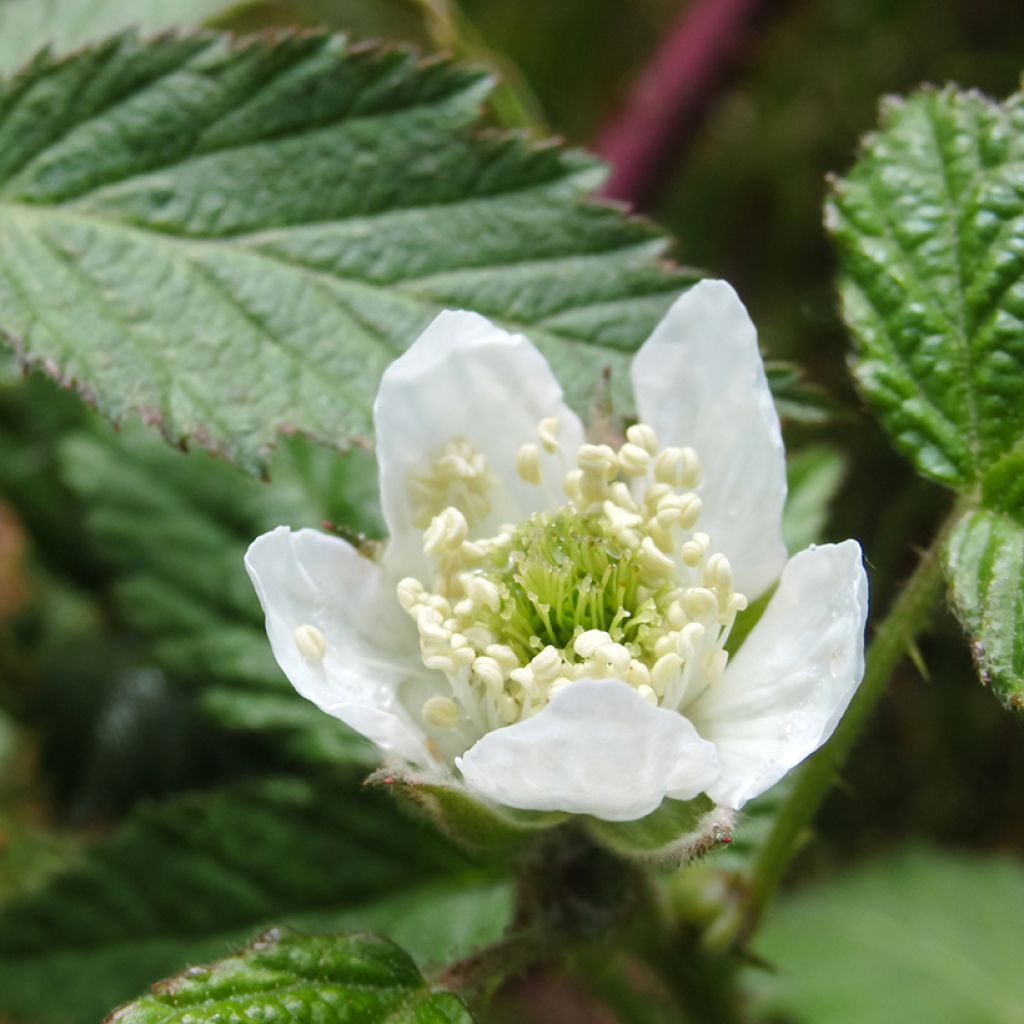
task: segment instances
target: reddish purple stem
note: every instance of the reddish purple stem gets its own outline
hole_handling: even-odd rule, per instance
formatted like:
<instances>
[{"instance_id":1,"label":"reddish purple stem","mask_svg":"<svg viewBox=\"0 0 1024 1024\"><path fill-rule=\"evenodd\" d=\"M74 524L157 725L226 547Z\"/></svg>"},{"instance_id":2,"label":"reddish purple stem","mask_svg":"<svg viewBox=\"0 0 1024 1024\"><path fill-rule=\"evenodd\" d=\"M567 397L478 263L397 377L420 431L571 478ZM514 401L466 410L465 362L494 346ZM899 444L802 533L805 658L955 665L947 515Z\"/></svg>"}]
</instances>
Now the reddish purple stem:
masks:
<instances>
[{"instance_id":1,"label":"reddish purple stem","mask_svg":"<svg viewBox=\"0 0 1024 1024\"><path fill-rule=\"evenodd\" d=\"M761 0L693 0L673 25L666 40L642 74L627 99L624 107L604 130L597 144L597 152L612 165L612 174L602 190L603 195L639 205L649 198L663 170L672 160L714 89L720 84L725 67L734 58Z\"/></svg>"}]
</instances>

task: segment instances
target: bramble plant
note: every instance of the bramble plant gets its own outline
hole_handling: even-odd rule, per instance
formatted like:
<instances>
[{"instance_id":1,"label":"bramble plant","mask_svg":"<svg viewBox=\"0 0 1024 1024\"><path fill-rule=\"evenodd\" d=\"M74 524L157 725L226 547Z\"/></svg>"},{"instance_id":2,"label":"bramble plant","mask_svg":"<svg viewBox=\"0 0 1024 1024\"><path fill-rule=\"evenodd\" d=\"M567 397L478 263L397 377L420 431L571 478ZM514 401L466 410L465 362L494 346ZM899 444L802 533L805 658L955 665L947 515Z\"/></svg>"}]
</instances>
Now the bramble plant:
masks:
<instances>
[{"instance_id":1,"label":"bramble plant","mask_svg":"<svg viewBox=\"0 0 1024 1024\"><path fill-rule=\"evenodd\" d=\"M665 164L660 140L742 29L742 4L704 0L689 7L608 137L616 178L594 156L547 140L542 112L559 88L484 44L485 11L443 2L286 2L0 0L0 706L0 1022L286 1022L697 1022L1018 1020L1024 992L1014 956L1024 872L1016 858L928 850L944 839L1013 849L1012 753L993 769L980 748L1009 749L1024 692L1024 93L1000 101L950 85L887 99L847 173L829 178L823 216L849 342L790 344L795 361L765 361L784 306L815 300L813 275L790 277L759 332L732 284L670 262L668 235L606 196L645 201ZM878 733L879 704L910 681L911 727ZM856 864L896 814L904 847ZM856 807L819 813L845 766ZM848 358L857 397L821 365ZM356 42L342 29L382 33L404 44ZM972 791L973 763L993 794Z\"/></svg>"}]
</instances>

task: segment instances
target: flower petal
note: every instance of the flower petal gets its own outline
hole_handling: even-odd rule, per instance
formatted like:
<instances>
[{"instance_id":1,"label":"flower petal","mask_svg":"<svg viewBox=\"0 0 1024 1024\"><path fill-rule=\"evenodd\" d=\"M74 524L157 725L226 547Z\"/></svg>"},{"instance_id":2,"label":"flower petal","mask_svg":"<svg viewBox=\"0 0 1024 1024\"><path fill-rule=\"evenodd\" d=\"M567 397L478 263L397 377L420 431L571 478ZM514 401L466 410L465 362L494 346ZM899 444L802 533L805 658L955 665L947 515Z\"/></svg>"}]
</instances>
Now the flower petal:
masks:
<instances>
[{"instance_id":1,"label":"flower petal","mask_svg":"<svg viewBox=\"0 0 1024 1024\"><path fill-rule=\"evenodd\" d=\"M735 808L768 789L829 738L864 676L864 632L868 608L868 587L859 543L849 539L841 544L808 548L792 557L764 614L729 665L722 681L708 689L686 711L703 737L715 743L721 763L721 775L707 791L717 802Z\"/></svg>"},{"instance_id":2,"label":"flower petal","mask_svg":"<svg viewBox=\"0 0 1024 1024\"><path fill-rule=\"evenodd\" d=\"M267 633L277 662L297 692L389 752L416 763L429 764L424 732L400 702L400 689L426 671L418 664L415 630L410 620L402 613L390 582L377 564L359 554L347 541L310 530L293 531L282 526L255 539L246 553L245 564L266 616ZM303 653L296 639L296 629L312 626L324 640L323 657Z\"/></svg>"},{"instance_id":3,"label":"flower petal","mask_svg":"<svg viewBox=\"0 0 1024 1024\"><path fill-rule=\"evenodd\" d=\"M732 563L737 589L754 600L778 578L787 558L780 525L787 487L783 444L778 419L759 352L755 327L733 288L723 281L705 280L679 298L633 359L632 376L640 420L653 426L662 445L691 446L701 459L704 472L699 492L704 506L699 527L711 536L713 549L724 553Z\"/></svg>"},{"instance_id":4,"label":"flower petal","mask_svg":"<svg viewBox=\"0 0 1024 1024\"><path fill-rule=\"evenodd\" d=\"M578 680L567 687L534 717L485 735L456 763L469 787L497 803L518 809L551 810L593 815L612 822L639 819L654 811L666 796L688 801L707 788L717 776L718 766L714 747L700 738L692 724L676 712L648 705L629 684L616 680Z\"/></svg>"},{"instance_id":5,"label":"flower petal","mask_svg":"<svg viewBox=\"0 0 1024 1024\"><path fill-rule=\"evenodd\" d=\"M561 389L545 359L524 336L507 333L474 312L448 311L440 313L415 343L384 372L374 409L383 511L391 539L385 560L394 575L423 576L427 569L422 550L423 523L416 525L416 511L410 492L410 481L433 465L448 441L463 437L485 455L492 483L487 493L491 510L476 521L468 514L472 536L496 535L501 524L518 521L535 511L563 505L562 479L584 437L580 419L564 405ZM525 483L516 472L516 457L522 443L536 442L539 421L557 417L560 453L542 456L543 476L540 487ZM450 494L444 504L459 504L456 495Z\"/></svg>"}]
</instances>

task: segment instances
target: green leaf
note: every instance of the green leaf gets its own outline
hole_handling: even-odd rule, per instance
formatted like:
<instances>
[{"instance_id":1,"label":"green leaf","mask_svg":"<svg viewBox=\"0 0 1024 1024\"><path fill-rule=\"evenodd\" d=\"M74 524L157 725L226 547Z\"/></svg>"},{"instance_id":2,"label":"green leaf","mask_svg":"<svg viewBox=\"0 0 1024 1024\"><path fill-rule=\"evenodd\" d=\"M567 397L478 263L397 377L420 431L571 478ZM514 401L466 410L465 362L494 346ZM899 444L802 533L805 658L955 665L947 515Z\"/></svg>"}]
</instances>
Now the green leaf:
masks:
<instances>
[{"instance_id":1,"label":"green leaf","mask_svg":"<svg viewBox=\"0 0 1024 1024\"><path fill-rule=\"evenodd\" d=\"M783 517L782 529L788 551L794 554L813 543L820 543L824 540L831 505L838 493L847 469L845 456L839 450L822 445L816 445L790 454L787 460L787 471L789 491Z\"/></svg>"},{"instance_id":2,"label":"green leaf","mask_svg":"<svg viewBox=\"0 0 1024 1024\"><path fill-rule=\"evenodd\" d=\"M629 406L626 361L690 277L663 262L666 240L650 226L587 196L605 173L592 156L476 132L478 110L491 85L486 74L440 62L420 63L407 52L350 47L340 36L304 34L238 42L211 36L149 40L123 35L61 61L42 58L0 88L0 326L24 359L77 388L115 421L136 413L175 442L191 441L262 471L280 431L303 432L338 446L371 429L371 402L382 370L443 307L471 307L509 328L526 330L548 357L577 408L586 408L607 366L623 406Z\"/></svg>"},{"instance_id":3,"label":"green leaf","mask_svg":"<svg viewBox=\"0 0 1024 1024\"><path fill-rule=\"evenodd\" d=\"M467 954L483 942L497 940L512 910L509 888L476 868L428 829L396 812L390 800L329 777L311 783L289 777L239 785L211 793L186 796L142 810L113 836L96 844L75 867L0 912L0 1012L53 1022L91 1021L158 977L219 954L272 924L282 923L314 931L372 927L399 937L430 962Z\"/></svg>"},{"instance_id":4,"label":"green leaf","mask_svg":"<svg viewBox=\"0 0 1024 1024\"><path fill-rule=\"evenodd\" d=\"M839 250L844 313L859 346L853 371L897 445L924 474L965 494L973 507L957 524L945 550L945 569L952 586L955 609L969 635L981 676L1009 706L1019 707L1024 685L1024 584L1021 572L1021 532L1024 522L1024 274L1024 95L1018 93L1002 104L949 87L886 103L880 132L866 139L862 156L847 178L836 183L826 216Z\"/></svg>"},{"instance_id":5,"label":"green leaf","mask_svg":"<svg viewBox=\"0 0 1024 1024\"><path fill-rule=\"evenodd\" d=\"M122 1024L199 1024L204 1021L270 1019L281 1022L316 1022L323 1024L472 1024L467 1009L455 995L430 988L409 956L394 944L368 936L311 936L274 929L237 954L205 967L193 968L154 987L152 993L116 1011L108 1020Z\"/></svg>"},{"instance_id":6,"label":"green leaf","mask_svg":"<svg viewBox=\"0 0 1024 1024\"><path fill-rule=\"evenodd\" d=\"M1024 522L996 511L975 509L965 512L955 525L943 549L944 565L955 610L971 639L970 645L980 679L991 688L1007 708L1024 712Z\"/></svg>"},{"instance_id":7,"label":"green leaf","mask_svg":"<svg viewBox=\"0 0 1024 1024\"><path fill-rule=\"evenodd\" d=\"M1003 104L949 87L940 91L926 89L904 100L889 100L883 105L880 131L866 139L859 160L847 177L835 182L825 215L840 257L840 289L844 314L857 342L854 374L896 443L924 475L960 490L972 490L991 474L1024 470L1024 219L1024 101L1019 93Z\"/></svg>"},{"instance_id":8,"label":"green leaf","mask_svg":"<svg viewBox=\"0 0 1024 1024\"><path fill-rule=\"evenodd\" d=\"M190 26L201 22L228 7L226 0L134 0L128 5L121 0L0 0L0 72L14 71L47 45L61 52L100 40L106 36L127 28L153 32L176 26Z\"/></svg>"},{"instance_id":9,"label":"green leaf","mask_svg":"<svg viewBox=\"0 0 1024 1024\"><path fill-rule=\"evenodd\" d=\"M114 572L114 593L123 618L152 640L154 658L178 681L191 685L205 709L229 728L260 733L294 757L310 762L374 764L378 759L371 746L346 727L296 695L276 665L267 643L261 610L242 566L245 549L258 534L281 524L318 527L326 519L378 534L381 530L376 511L376 474L373 459L359 447L343 454L294 438L283 439L272 466L272 483L266 484L242 475L222 460L173 451L138 425L116 435L102 424L94 433L75 433L61 445L62 476L83 504L85 537Z\"/></svg>"},{"instance_id":10,"label":"green leaf","mask_svg":"<svg viewBox=\"0 0 1024 1024\"><path fill-rule=\"evenodd\" d=\"M959 1024L1010 1024L1019 1020L1024 999L1024 977L1019 964L1019 908L1024 905L1024 870L1016 860L991 856L962 857L923 851L907 851L862 867L846 876L807 888L776 907L757 943L757 952L775 966L773 974L752 979L765 989L770 1009L787 1013L786 1019L817 1024L889 1024L893 1022L955 1021Z\"/></svg>"}]
</instances>

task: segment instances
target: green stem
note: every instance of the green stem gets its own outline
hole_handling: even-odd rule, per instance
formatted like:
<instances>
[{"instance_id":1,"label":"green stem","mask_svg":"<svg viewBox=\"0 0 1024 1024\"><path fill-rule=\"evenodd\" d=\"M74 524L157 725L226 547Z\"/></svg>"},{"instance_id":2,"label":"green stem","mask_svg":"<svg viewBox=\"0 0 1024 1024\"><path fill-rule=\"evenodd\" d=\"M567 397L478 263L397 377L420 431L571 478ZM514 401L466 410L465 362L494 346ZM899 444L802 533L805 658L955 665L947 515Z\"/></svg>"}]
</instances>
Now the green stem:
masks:
<instances>
[{"instance_id":1,"label":"green stem","mask_svg":"<svg viewBox=\"0 0 1024 1024\"><path fill-rule=\"evenodd\" d=\"M868 648L864 678L853 700L830 741L799 770L788 796L776 815L771 830L752 867L751 882L739 931L742 940L752 933L779 885L807 827L815 815L888 684L893 673L917 635L926 628L943 592L943 579L939 554L950 528L959 516L959 506L951 514L931 545L922 555L913 573L897 596L884 620L878 627Z\"/></svg>"}]
</instances>

